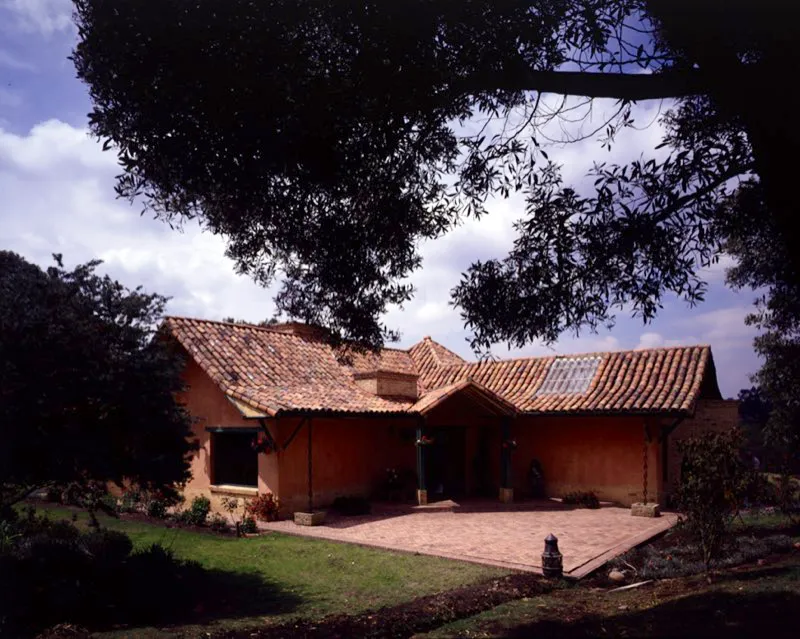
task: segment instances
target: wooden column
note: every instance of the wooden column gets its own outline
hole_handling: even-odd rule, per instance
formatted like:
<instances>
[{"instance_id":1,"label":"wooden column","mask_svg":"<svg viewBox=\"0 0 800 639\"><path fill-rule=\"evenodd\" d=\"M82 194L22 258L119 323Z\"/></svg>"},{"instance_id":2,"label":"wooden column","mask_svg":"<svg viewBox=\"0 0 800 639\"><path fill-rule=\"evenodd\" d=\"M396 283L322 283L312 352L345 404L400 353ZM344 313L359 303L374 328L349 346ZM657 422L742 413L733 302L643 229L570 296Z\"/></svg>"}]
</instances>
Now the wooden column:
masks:
<instances>
[{"instance_id":1,"label":"wooden column","mask_svg":"<svg viewBox=\"0 0 800 639\"><path fill-rule=\"evenodd\" d=\"M511 463L511 449L504 444L511 439L511 419L508 417L501 417L501 466L500 493L499 497L501 502L508 503L513 501L513 489Z\"/></svg>"},{"instance_id":2,"label":"wooden column","mask_svg":"<svg viewBox=\"0 0 800 639\"><path fill-rule=\"evenodd\" d=\"M307 479L308 491L308 513L313 513L313 475L312 452L312 440L313 430L311 417L308 420L308 439L307 454L308 458L307 469L308 475Z\"/></svg>"},{"instance_id":3,"label":"wooden column","mask_svg":"<svg viewBox=\"0 0 800 639\"><path fill-rule=\"evenodd\" d=\"M427 504L427 492L425 476L425 446L416 443L417 452L417 469L418 483L417 496L418 504L423 505ZM420 441L424 434L424 421L420 418L416 433L416 442Z\"/></svg>"}]
</instances>

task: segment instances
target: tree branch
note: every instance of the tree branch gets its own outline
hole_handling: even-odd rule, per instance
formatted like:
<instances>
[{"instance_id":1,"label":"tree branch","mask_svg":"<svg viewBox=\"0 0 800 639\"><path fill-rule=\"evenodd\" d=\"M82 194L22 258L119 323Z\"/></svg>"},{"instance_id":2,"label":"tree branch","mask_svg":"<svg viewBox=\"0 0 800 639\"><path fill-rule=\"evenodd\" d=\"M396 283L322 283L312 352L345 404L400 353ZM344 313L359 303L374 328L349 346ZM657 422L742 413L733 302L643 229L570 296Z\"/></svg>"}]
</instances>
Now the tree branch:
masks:
<instances>
[{"instance_id":1,"label":"tree branch","mask_svg":"<svg viewBox=\"0 0 800 639\"><path fill-rule=\"evenodd\" d=\"M572 71L534 71L526 70L519 73L491 78L473 78L479 86L514 91L522 91L527 90L565 95L582 96L592 98L607 98L638 101L672 98L707 93L713 84L713 79L704 71L687 69L679 71L675 70L654 74L610 73Z\"/></svg>"}]
</instances>

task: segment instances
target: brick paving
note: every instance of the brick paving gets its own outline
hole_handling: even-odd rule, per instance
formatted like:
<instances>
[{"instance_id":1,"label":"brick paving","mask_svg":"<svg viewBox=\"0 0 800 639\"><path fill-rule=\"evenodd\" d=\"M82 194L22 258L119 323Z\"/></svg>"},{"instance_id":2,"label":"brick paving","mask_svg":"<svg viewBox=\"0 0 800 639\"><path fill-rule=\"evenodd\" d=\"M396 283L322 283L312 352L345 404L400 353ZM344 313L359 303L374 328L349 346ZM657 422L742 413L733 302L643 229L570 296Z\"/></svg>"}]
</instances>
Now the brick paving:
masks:
<instances>
[{"instance_id":1,"label":"brick paving","mask_svg":"<svg viewBox=\"0 0 800 639\"><path fill-rule=\"evenodd\" d=\"M425 507L406 507L395 505L375 504L371 516L342 517L329 514L324 525L316 527L298 526L288 520L259 525L264 530L437 556L541 573L541 557L545 537L551 532L557 536L563 557L565 576L581 578L614 557L666 530L676 522L675 514L666 514L654 519L631 516L630 509L608 506L596 510L568 507L552 501L529 502L505 505L493 502L442 502Z\"/></svg>"}]
</instances>

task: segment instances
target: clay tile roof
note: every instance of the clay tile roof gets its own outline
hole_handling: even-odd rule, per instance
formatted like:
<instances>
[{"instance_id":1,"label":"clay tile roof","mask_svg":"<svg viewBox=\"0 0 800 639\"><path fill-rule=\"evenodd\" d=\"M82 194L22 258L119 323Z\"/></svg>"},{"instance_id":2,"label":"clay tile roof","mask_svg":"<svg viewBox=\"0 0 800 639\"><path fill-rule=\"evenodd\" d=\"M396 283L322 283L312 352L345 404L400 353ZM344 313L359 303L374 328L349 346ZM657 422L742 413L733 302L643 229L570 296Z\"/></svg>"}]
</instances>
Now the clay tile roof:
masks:
<instances>
[{"instance_id":1,"label":"clay tile roof","mask_svg":"<svg viewBox=\"0 0 800 639\"><path fill-rule=\"evenodd\" d=\"M397 413L406 411L413 403L407 400L395 401L377 396L356 386L347 368L338 362L334 352L325 342L299 335L285 333L265 327L174 317L168 317L163 324L195 361L226 394L270 415L293 411L331 411L365 413ZM402 359L389 354L388 360Z\"/></svg>"},{"instance_id":2,"label":"clay tile roof","mask_svg":"<svg viewBox=\"0 0 800 639\"><path fill-rule=\"evenodd\" d=\"M427 337L407 350L384 349L374 354L355 354L347 365L339 361L331 347L324 341L305 334L283 332L271 328L174 317L166 318L164 326L208 375L245 413L250 406L254 415L304 411L398 414L423 414L455 393L467 393L470 398L499 414L524 413L691 413L699 396L720 398L710 346L694 346L475 362L469 362ZM376 372L417 377L420 396L417 402L374 395L357 384L355 379Z\"/></svg>"},{"instance_id":3,"label":"clay tile roof","mask_svg":"<svg viewBox=\"0 0 800 639\"><path fill-rule=\"evenodd\" d=\"M517 412L515 406L483 386L469 379L461 381L439 388L428 393L410 409L424 415L456 394L467 396L474 402L487 409L490 414L511 416Z\"/></svg>"},{"instance_id":4,"label":"clay tile roof","mask_svg":"<svg viewBox=\"0 0 800 639\"><path fill-rule=\"evenodd\" d=\"M711 351L709 346L687 346L554 357L529 358L473 363L431 370L422 382L428 388L438 388L471 378L514 405L523 413L606 413L647 412L691 413L699 396L720 398ZM574 374L567 371L563 387L582 392L558 392L559 384L542 387L556 361L558 369L575 370ZM564 366L564 361L570 361L574 366Z\"/></svg>"},{"instance_id":5,"label":"clay tile roof","mask_svg":"<svg viewBox=\"0 0 800 639\"><path fill-rule=\"evenodd\" d=\"M420 376L420 387L423 392L436 386L426 385L425 380L432 379L443 367L460 366L468 363L455 353L426 336L419 342L410 348L408 352L413 361Z\"/></svg>"}]
</instances>

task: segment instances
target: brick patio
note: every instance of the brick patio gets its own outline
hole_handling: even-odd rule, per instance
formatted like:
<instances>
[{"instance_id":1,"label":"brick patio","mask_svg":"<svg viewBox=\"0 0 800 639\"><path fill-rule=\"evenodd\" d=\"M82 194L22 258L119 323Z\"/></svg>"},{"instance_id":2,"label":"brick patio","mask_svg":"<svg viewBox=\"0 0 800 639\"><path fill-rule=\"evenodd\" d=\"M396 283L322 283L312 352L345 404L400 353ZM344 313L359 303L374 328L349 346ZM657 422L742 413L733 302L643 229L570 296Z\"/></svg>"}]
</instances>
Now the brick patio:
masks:
<instances>
[{"instance_id":1,"label":"brick patio","mask_svg":"<svg viewBox=\"0 0 800 639\"><path fill-rule=\"evenodd\" d=\"M551 532L558 537L560 549L564 557L564 571L566 576L579 579L614 557L666 530L676 522L676 516L669 513L655 519L632 517L629 509L607 506L594 510L564 506L557 502L543 501L504 505L494 502L442 502L424 507L375 504L371 516L339 517L329 514L324 525L317 527L301 527L288 520L259 525L265 530L462 560L533 572L541 572L541 556L545 537Z\"/></svg>"}]
</instances>

